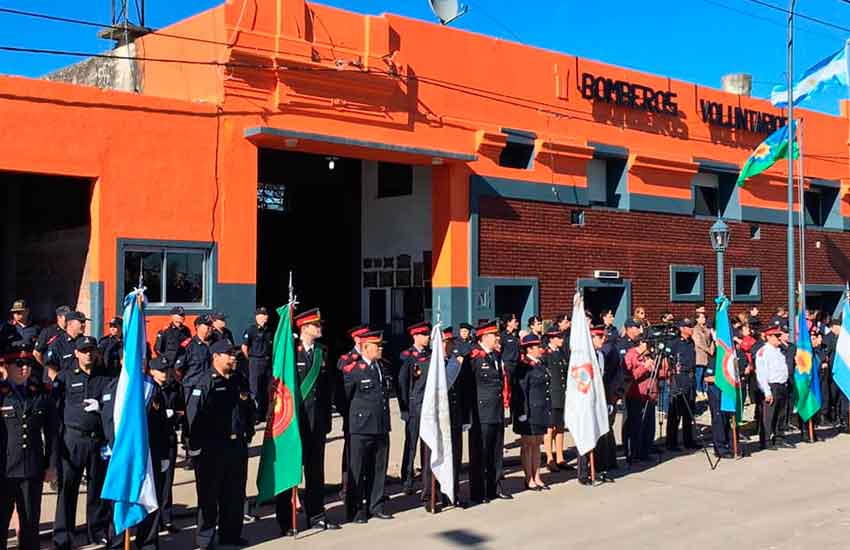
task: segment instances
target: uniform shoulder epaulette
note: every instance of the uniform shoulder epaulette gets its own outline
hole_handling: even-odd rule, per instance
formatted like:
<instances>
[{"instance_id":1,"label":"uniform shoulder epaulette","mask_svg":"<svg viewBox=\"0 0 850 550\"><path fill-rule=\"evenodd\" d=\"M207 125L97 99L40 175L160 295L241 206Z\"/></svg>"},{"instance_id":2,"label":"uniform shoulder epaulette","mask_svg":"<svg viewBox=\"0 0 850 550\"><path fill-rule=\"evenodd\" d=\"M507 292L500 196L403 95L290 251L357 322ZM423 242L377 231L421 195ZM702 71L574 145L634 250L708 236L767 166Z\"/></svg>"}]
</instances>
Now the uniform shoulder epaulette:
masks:
<instances>
[{"instance_id":1,"label":"uniform shoulder epaulette","mask_svg":"<svg viewBox=\"0 0 850 550\"><path fill-rule=\"evenodd\" d=\"M757 356L760 357L762 356L765 351L766 347L762 346L757 353Z\"/></svg>"},{"instance_id":2,"label":"uniform shoulder epaulette","mask_svg":"<svg viewBox=\"0 0 850 550\"><path fill-rule=\"evenodd\" d=\"M473 348L470 354L472 358L478 358L486 356L486 354L482 349L478 348Z\"/></svg>"},{"instance_id":3,"label":"uniform shoulder epaulette","mask_svg":"<svg viewBox=\"0 0 850 550\"><path fill-rule=\"evenodd\" d=\"M411 355L409 350L403 350L401 354L401 358L406 358Z\"/></svg>"},{"instance_id":4,"label":"uniform shoulder epaulette","mask_svg":"<svg viewBox=\"0 0 850 550\"><path fill-rule=\"evenodd\" d=\"M191 342L191 338L192 337L184 339L180 344L180 347L184 348L188 347Z\"/></svg>"},{"instance_id":5,"label":"uniform shoulder epaulette","mask_svg":"<svg viewBox=\"0 0 850 550\"><path fill-rule=\"evenodd\" d=\"M50 345L58 338L59 334L57 334L48 339L47 343L48 347Z\"/></svg>"},{"instance_id":6,"label":"uniform shoulder epaulette","mask_svg":"<svg viewBox=\"0 0 850 550\"><path fill-rule=\"evenodd\" d=\"M353 361L346 365L342 368L343 372L347 374L351 372L355 367L357 365L358 361Z\"/></svg>"},{"instance_id":7,"label":"uniform shoulder epaulette","mask_svg":"<svg viewBox=\"0 0 850 550\"><path fill-rule=\"evenodd\" d=\"M299 353L303 351L303 349L302 345L299 344L297 347L297 352L299 352Z\"/></svg>"}]
</instances>

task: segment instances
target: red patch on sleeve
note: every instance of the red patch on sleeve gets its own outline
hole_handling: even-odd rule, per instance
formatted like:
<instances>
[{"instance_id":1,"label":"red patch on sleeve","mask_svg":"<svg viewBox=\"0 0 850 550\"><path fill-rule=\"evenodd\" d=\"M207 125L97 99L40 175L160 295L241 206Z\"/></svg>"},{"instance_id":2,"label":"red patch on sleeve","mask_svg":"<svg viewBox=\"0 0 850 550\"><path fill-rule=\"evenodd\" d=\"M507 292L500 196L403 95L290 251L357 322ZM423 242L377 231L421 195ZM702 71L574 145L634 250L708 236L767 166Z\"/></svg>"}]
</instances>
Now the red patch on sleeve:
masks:
<instances>
[{"instance_id":1,"label":"red patch on sleeve","mask_svg":"<svg viewBox=\"0 0 850 550\"><path fill-rule=\"evenodd\" d=\"M414 357L418 357L419 355L418 351L413 351L412 354Z\"/></svg>"},{"instance_id":2,"label":"red patch on sleeve","mask_svg":"<svg viewBox=\"0 0 850 550\"><path fill-rule=\"evenodd\" d=\"M345 366L342 369L345 374L349 373L353 370L357 363L356 362L352 362Z\"/></svg>"},{"instance_id":3,"label":"red patch on sleeve","mask_svg":"<svg viewBox=\"0 0 850 550\"><path fill-rule=\"evenodd\" d=\"M54 342L58 337L58 335L53 335L47 342L47 344L48 346Z\"/></svg>"},{"instance_id":4,"label":"red patch on sleeve","mask_svg":"<svg viewBox=\"0 0 850 550\"><path fill-rule=\"evenodd\" d=\"M359 357L357 353L351 353L349 357L350 357L351 360L355 361L360 358Z\"/></svg>"},{"instance_id":5,"label":"red patch on sleeve","mask_svg":"<svg viewBox=\"0 0 850 550\"><path fill-rule=\"evenodd\" d=\"M401 356L404 357L408 357L410 354L411 353L407 350L406 350L402 352Z\"/></svg>"},{"instance_id":6,"label":"red patch on sleeve","mask_svg":"<svg viewBox=\"0 0 850 550\"><path fill-rule=\"evenodd\" d=\"M191 342L191 338L187 338L181 342L180 345L182 348L186 348Z\"/></svg>"},{"instance_id":7,"label":"red patch on sleeve","mask_svg":"<svg viewBox=\"0 0 850 550\"><path fill-rule=\"evenodd\" d=\"M474 348L471 353L472 358L478 358L483 357L486 355L482 349L478 348Z\"/></svg>"}]
</instances>

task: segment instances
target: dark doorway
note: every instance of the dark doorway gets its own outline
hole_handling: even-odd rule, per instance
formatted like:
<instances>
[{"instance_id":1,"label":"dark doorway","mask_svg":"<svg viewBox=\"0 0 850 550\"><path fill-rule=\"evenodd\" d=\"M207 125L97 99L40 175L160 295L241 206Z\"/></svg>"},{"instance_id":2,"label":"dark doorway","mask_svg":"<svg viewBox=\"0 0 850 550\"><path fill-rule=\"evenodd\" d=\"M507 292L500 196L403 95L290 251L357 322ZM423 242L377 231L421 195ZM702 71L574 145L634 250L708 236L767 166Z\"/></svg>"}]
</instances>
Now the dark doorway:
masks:
<instances>
[{"instance_id":1,"label":"dark doorway","mask_svg":"<svg viewBox=\"0 0 850 550\"><path fill-rule=\"evenodd\" d=\"M838 308L841 302L844 291L842 287L838 286L836 290L812 290L807 288L806 295L806 308L809 310L816 310L833 316L839 316L840 312Z\"/></svg>"},{"instance_id":2,"label":"dark doorway","mask_svg":"<svg viewBox=\"0 0 850 550\"><path fill-rule=\"evenodd\" d=\"M22 298L28 301L32 319L42 325L53 321L57 305L77 306L79 302L89 314L89 287L84 275L90 240L90 209L92 182L88 179L7 172L0 174L0 217L3 221L4 229L0 241L0 255L3 265L0 275L0 305L3 317L14 299Z\"/></svg>"},{"instance_id":3,"label":"dark doorway","mask_svg":"<svg viewBox=\"0 0 850 550\"><path fill-rule=\"evenodd\" d=\"M609 309L613 310L615 317L615 322L619 327L625 320L628 315L629 305L629 300L628 287L623 284L617 285L583 284L580 282L579 286L582 288L585 308L593 317L593 322L597 323L601 322L601 316L603 312Z\"/></svg>"},{"instance_id":4,"label":"dark doorway","mask_svg":"<svg viewBox=\"0 0 850 550\"><path fill-rule=\"evenodd\" d=\"M500 318L506 314L515 314L521 322L521 324L525 322L524 316L531 296L532 288L530 285L520 285L502 286L498 285L494 287L494 310L496 318Z\"/></svg>"},{"instance_id":5,"label":"dark doorway","mask_svg":"<svg viewBox=\"0 0 850 550\"><path fill-rule=\"evenodd\" d=\"M291 270L300 311L319 306L324 322L324 341L333 357L352 347L346 331L361 321L360 252L361 226L361 162L357 160L283 151L260 149L258 156L258 206L257 303L275 309L288 300L288 275Z\"/></svg>"}]
</instances>

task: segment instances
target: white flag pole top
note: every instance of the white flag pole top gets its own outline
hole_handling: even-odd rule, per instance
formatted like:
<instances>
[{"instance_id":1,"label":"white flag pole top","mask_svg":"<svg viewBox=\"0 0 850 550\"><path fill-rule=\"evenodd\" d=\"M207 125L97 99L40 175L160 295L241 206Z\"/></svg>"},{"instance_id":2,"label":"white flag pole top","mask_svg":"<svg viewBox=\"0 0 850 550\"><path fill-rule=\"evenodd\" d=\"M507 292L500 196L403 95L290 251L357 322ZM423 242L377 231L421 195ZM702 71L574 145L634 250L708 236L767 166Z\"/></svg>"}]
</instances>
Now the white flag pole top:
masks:
<instances>
[{"instance_id":1,"label":"white flag pole top","mask_svg":"<svg viewBox=\"0 0 850 550\"><path fill-rule=\"evenodd\" d=\"M431 336L432 350L426 382L420 419L420 438L430 450L430 468L441 487L441 492L447 495L453 503L455 499L454 486L453 453L451 438L451 429L447 380L441 326L438 322L433 328Z\"/></svg>"},{"instance_id":2,"label":"white flag pole top","mask_svg":"<svg viewBox=\"0 0 850 550\"><path fill-rule=\"evenodd\" d=\"M608 416L602 373L592 341L581 294L577 292L574 298L574 306L572 314L572 327L570 335L570 358L565 407L565 424L574 438L579 455L583 455L594 449L599 438L609 431Z\"/></svg>"}]
</instances>

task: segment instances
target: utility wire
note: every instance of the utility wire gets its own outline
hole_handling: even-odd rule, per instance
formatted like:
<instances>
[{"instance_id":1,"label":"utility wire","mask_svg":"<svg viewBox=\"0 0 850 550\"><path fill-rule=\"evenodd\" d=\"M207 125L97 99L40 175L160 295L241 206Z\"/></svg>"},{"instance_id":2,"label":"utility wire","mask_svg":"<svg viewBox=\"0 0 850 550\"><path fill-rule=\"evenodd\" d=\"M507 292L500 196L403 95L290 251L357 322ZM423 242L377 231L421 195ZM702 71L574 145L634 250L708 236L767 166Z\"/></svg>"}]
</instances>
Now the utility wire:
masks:
<instances>
[{"instance_id":1,"label":"utility wire","mask_svg":"<svg viewBox=\"0 0 850 550\"><path fill-rule=\"evenodd\" d=\"M798 18L819 24L823 26L842 31L846 33L850 33L850 28L835 24L825 20L814 17L795 11L794 16ZM788 15L792 14L788 9L760 0L745 0L751 3Z\"/></svg>"}]
</instances>

